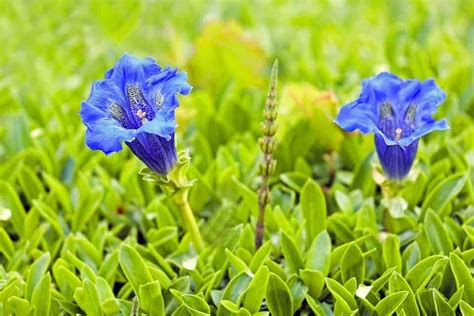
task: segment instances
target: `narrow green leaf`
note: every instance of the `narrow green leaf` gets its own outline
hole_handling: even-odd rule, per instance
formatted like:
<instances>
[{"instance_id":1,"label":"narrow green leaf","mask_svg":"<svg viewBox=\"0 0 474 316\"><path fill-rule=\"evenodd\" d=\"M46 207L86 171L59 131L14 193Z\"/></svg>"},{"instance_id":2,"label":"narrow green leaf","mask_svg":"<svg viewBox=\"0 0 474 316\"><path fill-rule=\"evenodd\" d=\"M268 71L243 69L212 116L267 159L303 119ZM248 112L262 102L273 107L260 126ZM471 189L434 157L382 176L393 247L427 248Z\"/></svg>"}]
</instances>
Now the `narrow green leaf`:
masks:
<instances>
[{"instance_id":1,"label":"narrow green leaf","mask_svg":"<svg viewBox=\"0 0 474 316\"><path fill-rule=\"evenodd\" d=\"M407 282L398 272L394 272L389 280L389 293L392 294L399 292L403 292L404 291L408 293L406 298L403 303L400 307L399 311L402 310L407 315L417 316L420 315L415 296L412 290Z\"/></svg>"},{"instance_id":2,"label":"narrow green leaf","mask_svg":"<svg viewBox=\"0 0 474 316\"><path fill-rule=\"evenodd\" d=\"M47 270L50 260L50 253L44 253L34 261L35 262L31 265L27 276L26 293L26 298L31 299L34 290L37 286L39 282L43 279L43 276Z\"/></svg>"},{"instance_id":3,"label":"narrow green leaf","mask_svg":"<svg viewBox=\"0 0 474 316\"><path fill-rule=\"evenodd\" d=\"M342 257L340 265L341 265L341 272L342 282L345 282L354 277L356 278L357 284L363 283L365 276L365 263L364 256L361 250L357 245L353 243L347 249Z\"/></svg>"},{"instance_id":4,"label":"narrow green leaf","mask_svg":"<svg viewBox=\"0 0 474 316\"><path fill-rule=\"evenodd\" d=\"M249 271L249 269L243 260L238 257L232 253L229 249L226 248L225 251L227 257L229 261L234 267L236 269L237 273L244 271Z\"/></svg>"},{"instance_id":5,"label":"narrow green leaf","mask_svg":"<svg viewBox=\"0 0 474 316\"><path fill-rule=\"evenodd\" d=\"M326 220L327 214L326 201L323 193L318 183L311 179L308 179L301 191L301 205L303 214L305 221L305 225L307 236L307 240L306 245L309 246L313 240L319 233L325 229L327 225Z\"/></svg>"},{"instance_id":6,"label":"narrow green leaf","mask_svg":"<svg viewBox=\"0 0 474 316\"><path fill-rule=\"evenodd\" d=\"M81 285L81 281L75 274L64 267L60 265L58 266L55 264L53 268L54 276L57 284L62 295L69 300L73 300L74 290Z\"/></svg>"},{"instance_id":7,"label":"narrow green leaf","mask_svg":"<svg viewBox=\"0 0 474 316\"><path fill-rule=\"evenodd\" d=\"M305 264L306 269L314 270L318 270L322 272L324 276L328 275L330 269L331 257L331 240L329 235L326 230L322 230L313 241L307 253Z\"/></svg>"},{"instance_id":8,"label":"narrow green leaf","mask_svg":"<svg viewBox=\"0 0 474 316\"><path fill-rule=\"evenodd\" d=\"M414 293L420 288L424 287L430 280L432 276L441 265L446 263L447 259L445 256L435 255L426 258L417 263L413 268L409 270L405 277L405 279L410 285Z\"/></svg>"},{"instance_id":9,"label":"narrow green leaf","mask_svg":"<svg viewBox=\"0 0 474 316\"><path fill-rule=\"evenodd\" d=\"M249 311L244 308L239 308L239 306L233 302L226 300L221 300L219 304L217 312L217 316L249 316L251 315Z\"/></svg>"},{"instance_id":10,"label":"narrow green leaf","mask_svg":"<svg viewBox=\"0 0 474 316\"><path fill-rule=\"evenodd\" d=\"M457 196L463 187L465 183L467 178L464 172L458 173L448 177L440 182L433 190L428 193L422 205L422 209L426 212L429 208L430 209L434 210L437 214L447 216L445 215L449 215L445 210L445 206L456 196Z\"/></svg>"},{"instance_id":11,"label":"narrow green leaf","mask_svg":"<svg viewBox=\"0 0 474 316\"><path fill-rule=\"evenodd\" d=\"M431 210L429 210L426 215L424 220L425 232L426 235L432 250L433 254L447 254L453 250L453 245L445 228L439 217L436 213Z\"/></svg>"},{"instance_id":12,"label":"narrow green leaf","mask_svg":"<svg viewBox=\"0 0 474 316\"><path fill-rule=\"evenodd\" d=\"M49 272L43 276L39 281L33 291L31 300L31 304L34 309L34 316L50 316L51 300L51 278Z\"/></svg>"},{"instance_id":13,"label":"narrow green leaf","mask_svg":"<svg viewBox=\"0 0 474 316\"><path fill-rule=\"evenodd\" d=\"M9 235L7 233L3 228L4 227L0 227L0 253L1 253L9 260L11 259L14 254L15 248L14 250L14 245L11 240Z\"/></svg>"},{"instance_id":14,"label":"narrow green leaf","mask_svg":"<svg viewBox=\"0 0 474 316\"><path fill-rule=\"evenodd\" d=\"M236 303L245 292L249 285L252 279L247 273L246 271L243 271L233 277L227 285L222 295L222 300L228 300L232 302Z\"/></svg>"},{"instance_id":15,"label":"narrow green leaf","mask_svg":"<svg viewBox=\"0 0 474 316\"><path fill-rule=\"evenodd\" d=\"M321 271L315 270L305 269L300 271L300 276L301 278L308 288L309 295L315 299L319 298L324 287L325 281L325 277Z\"/></svg>"},{"instance_id":16,"label":"narrow green leaf","mask_svg":"<svg viewBox=\"0 0 474 316\"><path fill-rule=\"evenodd\" d=\"M130 282L136 294L138 295L140 286L149 283L153 282L152 277L145 263L136 250L131 247L127 245L123 244L120 249L119 256L119 263L127 278Z\"/></svg>"},{"instance_id":17,"label":"narrow green leaf","mask_svg":"<svg viewBox=\"0 0 474 316\"><path fill-rule=\"evenodd\" d=\"M12 186L7 182L3 180L0 180L0 211L8 209L11 213L11 218L12 224L16 232L22 237L24 233L24 225L26 212L17 194Z\"/></svg>"},{"instance_id":18,"label":"narrow green leaf","mask_svg":"<svg viewBox=\"0 0 474 316\"><path fill-rule=\"evenodd\" d=\"M470 304L474 306L474 280L469 269L462 259L452 252L449 257L450 266L454 276L456 284L458 289L464 286L463 295L463 300Z\"/></svg>"},{"instance_id":19,"label":"narrow green leaf","mask_svg":"<svg viewBox=\"0 0 474 316\"><path fill-rule=\"evenodd\" d=\"M15 312L15 315L29 315L31 311L31 308L29 300L23 299L15 296L11 296L13 297L8 298L8 306L11 308L12 312Z\"/></svg>"},{"instance_id":20,"label":"narrow green leaf","mask_svg":"<svg viewBox=\"0 0 474 316\"><path fill-rule=\"evenodd\" d=\"M266 259L267 259L271 252L272 248L272 241L268 240L258 249L252 258L252 259L249 266L251 271L251 272L255 273L261 266Z\"/></svg>"},{"instance_id":21,"label":"narrow green leaf","mask_svg":"<svg viewBox=\"0 0 474 316\"><path fill-rule=\"evenodd\" d=\"M448 302L453 309L456 309L460 302L462 298L464 289L464 286L459 287L456 292L452 295L451 296Z\"/></svg>"},{"instance_id":22,"label":"narrow green leaf","mask_svg":"<svg viewBox=\"0 0 474 316\"><path fill-rule=\"evenodd\" d=\"M434 299L436 311L436 314L439 315L453 316L455 315L455 311L454 310L440 293L436 290L434 290Z\"/></svg>"},{"instance_id":23,"label":"narrow green leaf","mask_svg":"<svg viewBox=\"0 0 474 316\"><path fill-rule=\"evenodd\" d=\"M398 272L401 272L402 266L402 261L400 251L400 243L399 239L397 235L389 234L384 241L382 247L383 258L386 269L390 268L395 267Z\"/></svg>"},{"instance_id":24,"label":"narrow green leaf","mask_svg":"<svg viewBox=\"0 0 474 316\"><path fill-rule=\"evenodd\" d=\"M84 279L81 287L77 288L74 294L74 298L78 303L79 306L85 311L87 315L101 316L102 314L101 306L98 293L95 285L90 279Z\"/></svg>"},{"instance_id":25,"label":"narrow green leaf","mask_svg":"<svg viewBox=\"0 0 474 316\"><path fill-rule=\"evenodd\" d=\"M140 305L142 309L150 315L154 315L158 316L165 315L164 302L159 281L155 281L139 286L139 291Z\"/></svg>"},{"instance_id":26,"label":"narrow green leaf","mask_svg":"<svg viewBox=\"0 0 474 316\"><path fill-rule=\"evenodd\" d=\"M270 273L268 267L262 265L255 274L252 279L246 291L245 296L243 300L243 306L252 313L258 312L260 308L266 292L268 282L269 274Z\"/></svg>"},{"instance_id":27,"label":"narrow green leaf","mask_svg":"<svg viewBox=\"0 0 474 316\"><path fill-rule=\"evenodd\" d=\"M286 233L282 232L281 237L281 244L283 252L286 259L291 272L298 274L300 269L302 269L304 265L302 256L293 239L289 236Z\"/></svg>"},{"instance_id":28,"label":"narrow green leaf","mask_svg":"<svg viewBox=\"0 0 474 316\"><path fill-rule=\"evenodd\" d=\"M460 309L462 313L463 316L470 316L474 315L474 308L469 304L462 300L461 299L460 305Z\"/></svg>"},{"instance_id":29,"label":"narrow green leaf","mask_svg":"<svg viewBox=\"0 0 474 316\"><path fill-rule=\"evenodd\" d=\"M348 289L347 289L342 285L336 281L330 278L326 278L326 284L329 290L341 307L344 312L349 313L357 309L357 304L353 296Z\"/></svg>"},{"instance_id":30,"label":"narrow green leaf","mask_svg":"<svg viewBox=\"0 0 474 316\"><path fill-rule=\"evenodd\" d=\"M400 292L394 293L387 296L383 299L375 306L375 310L378 316L379 315L392 315L399 307L404 301L408 295L408 291L402 291Z\"/></svg>"},{"instance_id":31,"label":"narrow green leaf","mask_svg":"<svg viewBox=\"0 0 474 316\"><path fill-rule=\"evenodd\" d=\"M293 311L292 300L290 290L284 281L280 277L271 272L268 281L268 285L266 291L266 299L268 307L272 316L285 316L292 315Z\"/></svg>"}]
</instances>

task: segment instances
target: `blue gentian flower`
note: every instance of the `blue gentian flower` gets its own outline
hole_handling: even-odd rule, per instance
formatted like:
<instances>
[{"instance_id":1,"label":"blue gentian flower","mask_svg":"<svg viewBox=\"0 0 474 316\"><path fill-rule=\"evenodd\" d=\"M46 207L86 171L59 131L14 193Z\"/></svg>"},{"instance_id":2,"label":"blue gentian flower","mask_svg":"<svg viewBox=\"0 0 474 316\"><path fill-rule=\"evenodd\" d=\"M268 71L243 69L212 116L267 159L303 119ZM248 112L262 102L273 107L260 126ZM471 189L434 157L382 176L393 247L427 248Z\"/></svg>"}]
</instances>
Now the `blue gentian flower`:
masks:
<instances>
[{"instance_id":1,"label":"blue gentian flower","mask_svg":"<svg viewBox=\"0 0 474 316\"><path fill-rule=\"evenodd\" d=\"M122 140L127 144L135 155L141 160L153 171L160 174L165 174L175 165L177 158L176 149L174 141L174 133L176 128L175 111L179 104L176 93L186 95L190 93L192 87L187 83L187 76L185 72L180 72L175 68L161 68L153 58L140 59L125 53L113 68L106 72L105 79L95 81L92 86L92 90L88 99L82 102L80 114L87 128L86 135L86 143L91 149L101 150L106 154L122 150Z\"/></svg>"},{"instance_id":2,"label":"blue gentian flower","mask_svg":"<svg viewBox=\"0 0 474 316\"><path fill-rule=\"evenodd\" d=\"M340 127L347 131L353 131L357 129L364 134L375 133L375 147L386 176L392 179L402 179L408 174L416 155L419 138L433 131L449 129L445 119L437 121L432 118L438 107L445 99L445 94L438 87L432 79L421 81L412 79L408 80L403 80L392 74L384 72L362 81L362 91L358 99L342 107L335 121Z\"/></svg>"}]
</instances>

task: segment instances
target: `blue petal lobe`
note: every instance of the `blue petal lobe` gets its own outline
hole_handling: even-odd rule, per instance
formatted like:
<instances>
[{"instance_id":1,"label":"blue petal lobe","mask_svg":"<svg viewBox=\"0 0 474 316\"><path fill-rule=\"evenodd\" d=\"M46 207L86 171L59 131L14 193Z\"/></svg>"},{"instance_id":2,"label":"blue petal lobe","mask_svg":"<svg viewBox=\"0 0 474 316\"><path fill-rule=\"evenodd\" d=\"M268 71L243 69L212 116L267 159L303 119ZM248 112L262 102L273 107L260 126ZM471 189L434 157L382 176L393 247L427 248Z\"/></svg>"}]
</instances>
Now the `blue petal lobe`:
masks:
<instances>
[{"instance_id":1,"label":"blue petal lobe","mask_svg":"<svg viewBox=\"0 0 474 316\"><path fill-rule=\"evenodd\" d=\"M400 146L399 144L387 145L383 137L377 134L376 134L374 139L375 141L375 145L378 156L386 176L392 179L403 179L408 174L416 156L418 145L418 139L414 141L408 146Z\"/></svg>"}]
</instances>

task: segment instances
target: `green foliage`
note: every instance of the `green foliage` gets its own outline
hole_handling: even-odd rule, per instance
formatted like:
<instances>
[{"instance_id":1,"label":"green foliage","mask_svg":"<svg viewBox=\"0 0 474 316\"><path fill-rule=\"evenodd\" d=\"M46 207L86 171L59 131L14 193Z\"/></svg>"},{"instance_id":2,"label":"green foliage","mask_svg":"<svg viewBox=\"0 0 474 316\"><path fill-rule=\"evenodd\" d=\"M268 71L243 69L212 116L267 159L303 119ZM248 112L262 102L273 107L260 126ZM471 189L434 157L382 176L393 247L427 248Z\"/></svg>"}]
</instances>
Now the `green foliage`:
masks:
<instances>
[{"instance_id":1,"label":"green foliage","mask_svg":"<svg viewBox=\"0 0 474 316\"><path fill-rule=\"evenodd\" d=\"M32 1L3 1L0 17L1 65L0 88L0 314L5 315L284 315L474 315L474 123L473 58L473 7L468 0L447 1L403 0L379 1L169 1ZM187 71L194 90L189 97L181 98L177 142L180 149L191 149L190 179L197 179L188 196L207 246L199 255L195 251L173 200L137 175L142 165L128 150L108 156L87 149L78 113L81 100L87 98L92 81L101 78L124 51L140 56L152 55L162 64L175 65ZM373 168L377 161L371 137L343 133L332 122L339 106L357 96L362 79L385 69L407 78L433 78L448 95L438 114L449 119L451 130L422 138L414 171L406 181L392 187L379 182ZM261 159L258 141L271 61L280 60L277 170L269 181L272 199L265 216L265 243L256 250L254 228L257 216L258 163Z\"/></svg>"}]
</instances>

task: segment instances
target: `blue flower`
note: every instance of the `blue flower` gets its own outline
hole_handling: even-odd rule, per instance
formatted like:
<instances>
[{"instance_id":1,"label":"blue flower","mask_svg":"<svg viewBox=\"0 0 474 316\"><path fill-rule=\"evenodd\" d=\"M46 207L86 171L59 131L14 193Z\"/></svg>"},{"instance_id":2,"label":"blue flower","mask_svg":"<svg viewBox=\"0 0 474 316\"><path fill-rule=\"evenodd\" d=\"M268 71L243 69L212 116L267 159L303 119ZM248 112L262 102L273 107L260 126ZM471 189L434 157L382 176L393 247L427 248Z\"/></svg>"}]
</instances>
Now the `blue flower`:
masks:
<instances>
[{"instance_id":1,"label":"blue flower","mask_svg":"<svg viewBox=\"0 0 474 316\"><path fill-rule=\"evenodd\" d=\"M433 131L449 129L445 119L437 121L432 118L438 107L445 99L446 95L438 87L432 79L421 81L412 79L403 80L392 74L384 72L362 81L362 91L358 99L342 107L335 121L340 127L347 131L353 131L357 129L363 134L374 133L376 150L385 173L391 179L402 179L408 174L416 155L419 138Z\"/></svg>"},{"instance_id":2,"label":"blue flower","mask_svg":"<svg viewBox=\"0 0 474 316\"><path fill-rule=\"evenodd\" d=\"M80 114L87 128L86 135L86 143L91 149L100 150L107 154L122 150L122 140L129 146L133 153L153 171L164 175L175 165L177 158L174 140L174 133L176 128L175 111L179 104L176 94L188 95L192 88L187 82L187 76L185 72L180 72L175 68L161 68L153 58L140 59L125 53L111 70L106 72L105 79L95 81L92 86L92 90L88 99L82 102Z\"/></svg>"}]
</instances>

